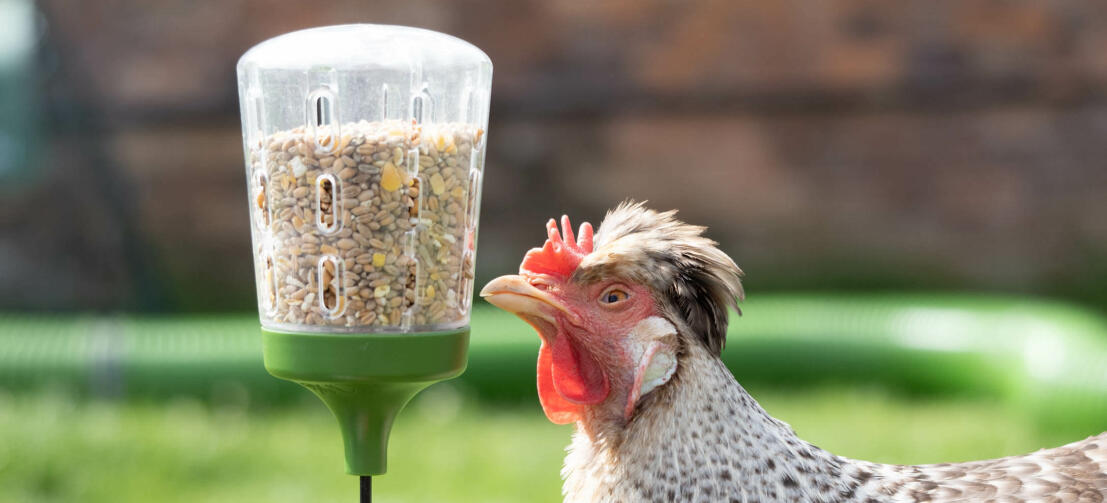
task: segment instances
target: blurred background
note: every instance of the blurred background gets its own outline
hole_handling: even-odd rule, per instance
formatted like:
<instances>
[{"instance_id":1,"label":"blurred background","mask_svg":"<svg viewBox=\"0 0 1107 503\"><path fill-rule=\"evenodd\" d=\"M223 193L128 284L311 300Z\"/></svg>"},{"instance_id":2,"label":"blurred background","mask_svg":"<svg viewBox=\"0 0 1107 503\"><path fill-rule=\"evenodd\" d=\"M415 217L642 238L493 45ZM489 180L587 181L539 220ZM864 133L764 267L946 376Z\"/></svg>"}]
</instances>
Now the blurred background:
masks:
<instances>
[{"instance_id":1,"label":"blurred background","mask_svg":"<svg viewBox=\"0 0 1107 503\"><path fill-rule=\"evenodd\" d=\"M453 34L482 48L495 64L477 283L516 268L525 250L542 242L546 218L564 213L598 223L606 210L625 198L646 199L656 209L679 208L684 220L709 226L708 234L746 270L752 317L759 296L797 292L878 297L895 292L964 292L1065 302L1096 320L1107 306L1107 3L1001 0L883 2L858 0L804 1L349 1L318 3L250 0L141 2L130 0L87 2L0 0L0 312L9 313L0 328L16 338L13 319L76 322L75 334L107 330L102 321L136 317L248 320L256 314L234 64L245 49L267 38L304 27L359 22L413 25ZM0 501L123 501L156 493L193 501L353 499L353 481L342 474L337 430L315 402L270 409L245 384L129 401L77 398L85 393L60 385L25 393L0 381ZM443 473L440 483L379 482L383 497L396 501L470 501L557 500L557 468L569 430L545 424L530 394L509 403L480 401L481 386L436 387L400 423L396 445L412 441L391 467L398 477ZM764 398L771 411L847 454L895 462L934 462L1017 453L1103 430L1057 429L995 407L989 398L919 397L876 382L864 389L770 390ZM466 470L469 445L448 444L464 428L499 439L504 456ZM89 468L46 446L75 446L90 459L113 458L131 483L75 474ZM518 466L540 438L550 446L529 473ZM943 417L942 427L907 436L904 430ZM459 451L443 459L428 438ZM313 472L292 458L311 450ZM515 483L502 460L521 470ZM933 453L943 437L952 450Z\"/></svg>"},{"instance_id":2,"label":"blurred background","mask_svg":"<svg viewBox=\"0 0 1107 503\"><path fill-rule=\"evenodd\" d=\"M229 311L254 309L252 274L234 63L249 46L277 34L310 26L351 22L408 24L451 33L484 49L496 64L478 272L483 279L516 266L523 251L542 240L544 219L565 212L594 221L623 198L647 199L656 208L679 208L686 220L703 224L746 271L751 295L776 289L937 288L999 291L1063 297L1107 309L1107 141L1107 8L1090 2L986 0L888 4L862 1L798 2L357 1L307 5L297 2L70 2L3 0L3 117L0 170L4 191L0 200L0 305L12 309L56 310Z\"/></svg>"}]
</instances>

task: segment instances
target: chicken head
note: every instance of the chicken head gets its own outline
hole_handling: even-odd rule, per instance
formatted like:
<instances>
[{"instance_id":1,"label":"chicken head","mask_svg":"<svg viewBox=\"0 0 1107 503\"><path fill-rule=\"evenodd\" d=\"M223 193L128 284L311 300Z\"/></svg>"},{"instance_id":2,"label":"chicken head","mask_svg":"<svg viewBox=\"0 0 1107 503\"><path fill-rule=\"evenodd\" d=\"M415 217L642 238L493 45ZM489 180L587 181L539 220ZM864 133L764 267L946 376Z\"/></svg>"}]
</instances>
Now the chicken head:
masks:
<instances>
[{"instance_id":1,"label":"chicken head","mask_svg":"<svg viewBox=\"0 0 1107 503\"><path fill-rule=\"evenodd\" d=\"M552 218L547 224L547 239L543 246L529 251L521 264L519 274L501 276L488 283L480 293L487 301L520 317L536 330L541 340L537 366L537 385L540 401L548 419L558 425L591 419L625 422L630 419L640 398L670 379L677 366L677 330L663 315L652 288L631 275L609 274L588 274L588 264L619 251L602 247L595 249L591 224L584 223L575 237L567 216L562 216L560 230Z\"/></svg>"}]
</instances>

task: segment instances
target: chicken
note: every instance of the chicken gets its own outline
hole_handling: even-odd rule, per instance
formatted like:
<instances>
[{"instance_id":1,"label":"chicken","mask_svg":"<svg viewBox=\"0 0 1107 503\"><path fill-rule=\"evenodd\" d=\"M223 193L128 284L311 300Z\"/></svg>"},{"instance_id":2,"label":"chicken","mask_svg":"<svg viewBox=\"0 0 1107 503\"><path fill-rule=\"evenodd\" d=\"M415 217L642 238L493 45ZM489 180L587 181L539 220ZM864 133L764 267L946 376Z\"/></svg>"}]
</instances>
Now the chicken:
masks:
<instances>
[{"instance_id":1,"label":"chicken","mask_svg":"<svg viewBox=\"0 0 1107 503\"><path fill-rule=\"evenodd\" d=\"M800 439L788 425L770 416L739 384L720 359L728 322L728 312L743 297L740 268L701 233L706 229L677 221L675 211L657 212L628 201L608 213L596 234L586 222L575 237L566 216L559 231L553 219L547 224L548 238L543 247L527 252L518 274L495 278L480 293L488 302L515 314L535 328L541 339L537 372L538 397L548 419L557 424L575 423L576 428L562 474L565 501L808 502L988 501L1005 502L1100 502L1107 493L1107 434L1028 455L968 463L912 466L879 464L839 457Z\"/></svg>"}]
</instances>

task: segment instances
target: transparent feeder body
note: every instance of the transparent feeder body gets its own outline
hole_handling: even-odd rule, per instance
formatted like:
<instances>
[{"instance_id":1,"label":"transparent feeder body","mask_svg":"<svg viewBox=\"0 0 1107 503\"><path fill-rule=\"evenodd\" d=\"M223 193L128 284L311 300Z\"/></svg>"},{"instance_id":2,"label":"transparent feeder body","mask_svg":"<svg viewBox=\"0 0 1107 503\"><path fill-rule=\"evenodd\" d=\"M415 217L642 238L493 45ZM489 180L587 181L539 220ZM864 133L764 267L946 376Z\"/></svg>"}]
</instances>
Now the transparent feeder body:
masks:
<instances>
[{"instance_id":1,"label":"transparent feeder body","mask_svg":"<svg viewBox=\"0 0 1107 503\"><path fill-rule=\"evenodd\" d=\"M250 49L240 60L237 67L249 192L253 248L261 324L268 329L303 332L422 332L461 328L469 323L492 66L486 54L460 39L428 30L382 25L344 25L299 31L273 38Z\"/></svg>"}]
</instances>

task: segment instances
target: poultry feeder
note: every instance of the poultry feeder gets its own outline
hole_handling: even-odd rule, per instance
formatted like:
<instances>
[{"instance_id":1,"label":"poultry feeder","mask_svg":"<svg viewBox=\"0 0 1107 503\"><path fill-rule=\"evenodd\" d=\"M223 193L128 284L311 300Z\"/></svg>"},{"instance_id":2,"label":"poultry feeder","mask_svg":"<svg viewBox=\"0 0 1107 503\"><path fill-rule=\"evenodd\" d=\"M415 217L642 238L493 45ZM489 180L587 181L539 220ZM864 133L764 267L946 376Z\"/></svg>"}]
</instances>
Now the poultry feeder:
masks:
<instances>
[{"instance_id":1,"label":"poultry feeder","mask_svg":"<svg viewBox=\"0 0 1107 503\"><path fill-rule=\"evenodd\" d=\"M492 67L489 57L473 45L442 33L408 27L360 24L314 28L281 35L254 46L239 59L237 70L250 205L251 228L265 368L274 376L299 383L321 398L337 418L344 438L347 472L362 477L363 490L370 476L385 473L388 436L395 416L414 395L433 383L460 375L466 366L476 244Z\"/></svg>"}]
</instances>

